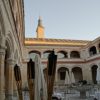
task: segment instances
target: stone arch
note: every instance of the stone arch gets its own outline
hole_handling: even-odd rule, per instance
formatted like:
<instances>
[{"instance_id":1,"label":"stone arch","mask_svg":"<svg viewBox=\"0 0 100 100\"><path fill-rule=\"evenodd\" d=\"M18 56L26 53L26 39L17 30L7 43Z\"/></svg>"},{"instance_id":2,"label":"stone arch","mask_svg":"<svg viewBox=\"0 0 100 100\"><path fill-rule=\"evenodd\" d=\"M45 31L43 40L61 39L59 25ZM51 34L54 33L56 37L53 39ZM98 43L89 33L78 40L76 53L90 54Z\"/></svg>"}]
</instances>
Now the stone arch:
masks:
<instances>
[{"instance_id":1,"label":"stone arch","mask_svg":"<svg viewBox=\"0 0 100 100\"><path fill-rule=\"evenodd\" d=\"M18 55L19 57L18 52L18 50L16 49L14 53L14 58L15 64L19 65L18 60ZM13 77L13 92L16 96L17 94L17 89L15 77ZM15 67L15 66L14 65L14 67Z\"/></svg>"},{"instance_id":2,"label":"stone arch","mask_svg":"<svg viewBox=\"0 0 100 100\"><path fill-rule=\"evenodd\" d=\"M2 10L0 6L0 37L5 36L5 27L4 23Z\"/></svg>"},{"instance_id":3,"label":"stone arch","mask_svg":"<svg viewBox=\"0 0 100 100\"><path fill-rule=\"evenodd\" d=\"M35 56L38 55L41 57L41 52L36 50L33 50L29 52L29 58L33 59L34 61Z\"/></svg>"},{"instance_id":4,"label":"stone arch","mask_svg":"<svg viewBox=\"0 0 100 100\"><path fill-rule=\"evenodd\" d=\"M11 50L10 45L6 40L6 48L5 59L7 59L11 57Z\"/></svg>"},{"instance_id":5,"label":"stone arch","mask_svg":"<svg viewBox=\"0 0 100 100\"><path fill-rule=\"evenodd\" d=\"M14 55L14 59L16 64L18 64L18 58L19 58L17 49L16 48Z\"/></svg>"},{"instance_id":6,"label":"stone arch","mask_svg":"<svg viewBox=\"0 0 100 100\"><path fill-rule=\"evenodd\" d=\"M89 52L90 56L97 54L97 51L95 46L93 46L89 48Z\"/></svg>"},{"instance_id":7,"label":"stone arch","mask_svg":"<svg viewBox=\"0 0 100 100\"><path fill-rule=\"evenodd\" d=\"M99 52L100 54L100 42L98 45Z\"/></svg>"},{"instance_id":8,"label":"stone arch","mask_svg":"<svg viewBox=\"0 0 100 100\"><path fill-rule=\"evenodd\" d=\"M68 56L66 51L60 50L62 51L59 51L57 52L58 58L67 58Z\"/></svg>"},{"instance_id":9,"label":"stone arch","mask_svg":"<svg viewBox=\"0 0 100 100\"><path fill-rule=\"evenodd\" d=\"M91 69L92 75L92 80L94 84L98 84L97 83L96 79L97 71L98 66L96 65L92 65Z\"/></svg>"},{"instance_id":10,"label":"stone arch","mask_svg":"<svg viewBox=\"0 0 100 100\"><path fill-rule=\"evenodd\" d=\"M40 51L34 50L33 50L28 53L30 54L31 53L35 53L41 55Z\"/></svg>"},{"instance_id":11,"label":"stone arch","mask_svg":"<svg viewBox=\"0 0 100 100\"><path fill-rule=\"evenodd\" d=\"M66 73L67 70L69 74L69 69L65 67L60 67L57 72L58 74L58 79L62 81L66 80L65 79Z\"/></svg>"},{"instance_id":12,"label":"stone arch","mask_svg":"<svg viewBox=\"0 0 100 100\"><path fill-rule=\"evenodd\" d=\"M10 58L14 58L14 50L15 52L14 47L14 41L12 37L10 31L7 35L5 45L6 43L6 51L9 51L9 58L12 57Z\"/></svg>"},{"instance_id":13,"label":"stone arch","mask_svg":"<svg viewBox=\"0 0 100 100\"><path fill-rule=\"evenodd\" d=\"M4 73L5 87L5 91L6 91L5 95L6 99L8 95L8 91L11 84L10 85L11 80L13 84L13 77L12 79L13 75L12 77L13 73L12 75L13 71L14 70L12 70L14 66L12 68L11 66L13 65L14 61L14 43L13 45L14 42L11 36L11 33L8 33L5 41L6 48L5 53L5 58L4 69ZM8 83L8 87L7 85ZM13 87L13 86L12 85L12 87Z\"/></svg>"},{"instance_id":14,"label":"stone arch","mask_svg":"<svg viewBox=\"0 0 100 100\"><path fill-rule=\"evenodd\" d=\"M4 47L5 45L5 27L4 22L3 13L1 7L0 8L0 46Z\"/></svg>"},{"instance_id":15,"label":"stone arch","mask_svg":"<svg viewBox=\"0 0 100 100\"><path fill-rule=\"evenodd\" d=\"M83 80L83 78L82 69L79 67L74 67L73 69L72 67L72 71L73 73L75 78L75 82L77 82Z\"/></svg>"},{"instance_id":16,"label":"stone arch","mask_svg":"<svg viewBox=\"0 0 100 100\"><path fill-rule=\"evenodd\" d=\"M6 76L7 70L7 61L11 56L11 50L10 45L8 41L6 41L6 45L5 58L5 64L4 68L5 66L4 70L5 80L6 82L6 78L7 74Z\"/></svg>"},{"instance_id":17,"label":"stone arch","mask_svg":"<svg viewBox=\"0 0 100 100\"><path fill-rule=\"evenodd\" d=\"M53 51L51 50L47 50L43 52L43 58L48 58L48 55Z\"/></svg>"},{"instance_id":18,"label":"stone arch","mask_svg":"<svg viewBox=\"0 0 100 100\"><path fill-rule=\"evenodd\" d=\"M80 58L80 53L77 51L71 51L70 57L73 58Z\"/></svg>"}]
</instances>

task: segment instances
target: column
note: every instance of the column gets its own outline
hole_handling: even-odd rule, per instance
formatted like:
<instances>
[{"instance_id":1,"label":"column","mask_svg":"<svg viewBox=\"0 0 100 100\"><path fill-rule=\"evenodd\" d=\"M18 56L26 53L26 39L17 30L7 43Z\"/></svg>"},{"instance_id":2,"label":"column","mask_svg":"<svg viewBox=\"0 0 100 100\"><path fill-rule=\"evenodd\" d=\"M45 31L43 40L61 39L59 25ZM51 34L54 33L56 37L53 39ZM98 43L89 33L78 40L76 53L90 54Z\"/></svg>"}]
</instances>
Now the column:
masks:
<instances>
[{"instance_id":1,"label":"column","mask_svg":"<svg viewBox=\"0 0 100 100\"><path fill-rule=\"evenodd\" d=\"M4 48L0 48L0 100L5 100L5 96L4 87L4 67L5 53L5 49Z\"/></svg>"},{"instance_id":2,"label":"column","mask_svg":"<svg viewBox=\"0 0 100 100\"><path fill-rule=\"evenodd\" d=\"M5 80L7 84L5 88L6 88L6 92L5 90L6 94L6 100L13 100L13 83L14 79L13 81L14 77L13 79L14 75L14 69L13 71L14 67L14 60L12 59L7 59L6 65L7 63L6 70L6 80Z\"/></svg>"},{"instance_id":3,"label":"column","mask_svg":"<svg viewBox=\"0 0 100 100\"><path fill-rule=\"evenodd\" d=\"M43 50L41 53L41 58L43 58Z\"/></svg>"},{"instance_id":4,"label":"column","mask_svg":"<svg viewBox=\"0 0 100 100\"><path fill-rule=\"evenodd\" d=\"M55 79L56 84L58 81L58 73L56 72L58 72L56 68Z\"/></svg>"},{"instance_id":5,"label":"column","mask_svg":"<svg viewBox=\"0 0 100 100\"><path fill-rule=\"evenodd\" d=\"M72 75L72 68L69 68L69 72L70 82L72 83L71 77Z\"/></svg>"},{"instance_id":6,"label":"column","mask_svg":"<svg viewBox=\"0 0 100 100\"><path fill-rule=\"evenodd\" d=\"M70 58L70 51L68 51L68 58Z\"/></svg>"},{"instance_id":7,"label":"column","mask_svg":"<svg viewBox=\"0 0 100 100\"><path fill-rule=\"evenodd\" d=\"M13 80L13 97L19 98L18 97L18 93L16 84L15 77Z\"/></svg>"},{"instance_id":8,"label":"column","mask_svg":"<svg viewBox=\"0 0 100 100\"><path fill-rule=\"evenodd\" d=\"M88 81L88 75L87 77L88 73L88 69L84 66L82 66L83 79L84 80Z\"/></svg>"},{"instance_id":9,"label":"column","mask_svg":"<svg viewBox=\"0 0 100 100\"><path fill-rule=\"evenodd\" d=\"M87 73L88 81L91 83L93 83L92 78L92 74L91 67L89 67L88 70L88 75Z\"/></svg>"},{"instance_id":10,"label":"column","mask_svg":"<svg viewBox=\"0 0 100 100\"><path fill-rule=\"evenodd\" d=\"M99 45L97 43L96 48L97 54L99 54L100 53L99 50Z\"/></svg>"}]
</instances>

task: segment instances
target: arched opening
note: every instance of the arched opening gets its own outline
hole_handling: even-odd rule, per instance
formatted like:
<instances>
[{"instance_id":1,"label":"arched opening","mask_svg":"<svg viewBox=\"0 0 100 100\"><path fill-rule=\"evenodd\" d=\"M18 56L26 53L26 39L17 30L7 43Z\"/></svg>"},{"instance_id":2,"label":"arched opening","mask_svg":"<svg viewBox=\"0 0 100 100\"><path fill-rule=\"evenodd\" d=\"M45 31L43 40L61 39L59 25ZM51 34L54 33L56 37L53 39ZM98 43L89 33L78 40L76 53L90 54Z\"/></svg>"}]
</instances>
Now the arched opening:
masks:
<instances>
[{"instance_id":1,"label":"arched opening","mask_svg":"<svg viewBox=\"0 0 100 100\"><path fill-rule=\"evenodd\" d=\"M73 73L75 78L75 82L79 82L79 81L83 80L83 78L82 69L79 67L75 67L71 69L73 70L72 71Z\"/></svg>"},{"instance_id":2,"label":"arched opening","mask_svg":"<svg viewBox=\"0 0 100 100\"><path fill-rule=\"evenodd\" d=\"M80 53L77 51L72 51L70 55L71 58L80 58Z\"/></svg>"},{"instance_id":3,"label":"arched opening","mask_svg":"<svg viewBox=\"0 0 100 100\"><path fill-rule=\"evenodd\" d=\"M94 84L98 84L97 83L96 79L97 71L98 66L97 65L93 65L91 68L92 74L92 79Z\"/></svg>"},{"instance_id":4,"label":"arched opening","mask_svg":"<svg viewBox=\"0 0 100 100\"><path fill-rule=\"evenodd\" d=\"M9 80L9 72L8 59L9 59L11 55L11 51L10 46L8 42L6 42L6 46L7 48L5 52L5 57L4 70L4 79L5 83L4 81L5 86L4 84L5 88L4 86L5 90L5 97L9 96L8 95L8 90L9 82L8 84Z\"/></svg>"},{"instance_id":5,"label":"arched opening","mask_svg":"<svg viewBox=\"0 0 100 100\"><path fill-rule=\"evenodd\" d=\"M14 82L13 77L14 75L13 74L14 60L14 47L13 40L10 32L9 34L8 32L5 43L6 48L5 53L5 58L4 62L5 60L4 65L4 82L5 88L4 86L5 90L5 96L6 98L5 99L14 97L13 96L13 80Z\"/></svg>"},{"instance_id":6,"label":"arched opening","mask_svg":"<svg viewBox=\"0 0 100 100\"><path fill-rule=\"evenodd\" d=\"M64 58L68 58L67 52L63 51L59 51L57 54L59 59Z\"/></svg>"},{"instance_id":7,"label":"arched opening","mask_svg":"<svg viewBox=\"0 0 100 100\"><path fill-rule=\"evenodd\" d=\"M100 52L100 42L98 46L99 50L99 54Z\"/></svg>"},{"instance_id":8,"label":"arched opening","mask_svg":"<svg viewBox=\"0 0 100 100\"><path fill-rule=\"evenodd\" d=\"M46 60L51 52L51 50L47 50L49 51L45 51L43 54L43 58L46 58Z\"/></svg>"},{"instance_id":9,"label":"arched opening","mask_svg":"<svg viewBox=\"0 0 100 100\"><path fill-rule=\"evenodd\" d=\"M2 39L1 36L5 36L5 27L3 17L3 15L1 7L0 8L0 39ZM1 44L1 40L0 42Z\"/></svg>"},{"instance_id":10,"label":"arched opening","mask_svg":"<svg viewBox=\"0 0 100 100\"><path fill-rule=\"evenodd\" d=\"M60 81L65 81L66 73L67 70L69 74L69 72L68 68L62 67L58 69L58 77Z\"/></svg>"},{"instance_id":11,"label":"arched opening","mask_svg":"<svg viewBox=\"0 0 100 100\"><path fill-rule=\"evenodd\" d=\"M36 55L39 55L41 58L41 53L38 51L30 51L29 54L29 59L30 57L33 61L34 60Z\"/></svg>"},{"instance_id":12,"label":"arched opening","mask_svg":"<svg viewBox=\"0 0 100 100\"><path fill-rule=\"evenodd\" d=\"M91 57L92 56L98 53L97 52L97 51L95 46L93 46L89 49L89 53Z\"/></svg>"}]
</instances>

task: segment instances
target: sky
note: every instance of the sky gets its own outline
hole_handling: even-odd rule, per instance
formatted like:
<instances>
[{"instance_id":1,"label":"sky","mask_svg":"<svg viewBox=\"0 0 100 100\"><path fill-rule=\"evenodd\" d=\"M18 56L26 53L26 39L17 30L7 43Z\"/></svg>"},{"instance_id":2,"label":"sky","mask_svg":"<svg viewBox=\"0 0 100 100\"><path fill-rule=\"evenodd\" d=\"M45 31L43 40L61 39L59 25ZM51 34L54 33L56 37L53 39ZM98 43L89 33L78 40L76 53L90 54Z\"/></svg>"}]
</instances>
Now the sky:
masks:
<instances>
[{"instance_id":1,"label":"sky","mask_svg":"<svg viewBox=\"0 0 100 100\"><path fill-rule=\"evenodd\" d=\"M100 0L24 0L25 18L25 36L28 37L35 38L36 36L36 30L38 22L39 16L41 16L43 25L45 28L45 38L51 38L64 39L87 40L93 40L100 36Z\"/></svg>"}]
</instances>

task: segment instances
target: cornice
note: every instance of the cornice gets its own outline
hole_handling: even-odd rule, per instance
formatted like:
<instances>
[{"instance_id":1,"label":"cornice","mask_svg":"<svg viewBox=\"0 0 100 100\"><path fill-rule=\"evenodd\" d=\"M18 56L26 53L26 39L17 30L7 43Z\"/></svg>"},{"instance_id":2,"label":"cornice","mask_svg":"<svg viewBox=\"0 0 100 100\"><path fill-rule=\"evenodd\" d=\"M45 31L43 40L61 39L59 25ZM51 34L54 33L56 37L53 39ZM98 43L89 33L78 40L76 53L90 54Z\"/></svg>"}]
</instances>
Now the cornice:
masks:
<instances>
[{"instance_id":1,"label":"cornice","mask_svg":"<svg viewBox=\"0 0 100 100\"><path fill-rule=\"evenodd\" d=\"M48 46L52 45L51 46L53 45L58 46L86 46L88 42L89 43L91 41L78 40L74 40L60 39L50 39L44 38L44 39L30 38L26 38L25 41L25 46L32 46L30 45L34 46L32 45L37 46L41 45L40 46L42 45L45 46L50 45Z\"/></svg>"}]
</instances>

